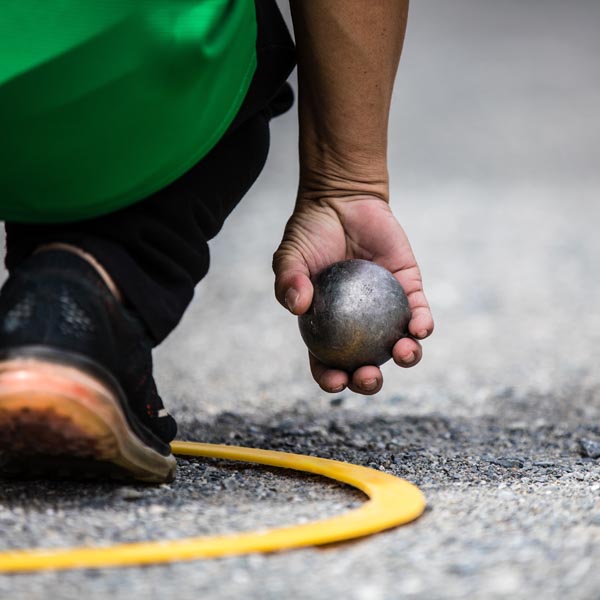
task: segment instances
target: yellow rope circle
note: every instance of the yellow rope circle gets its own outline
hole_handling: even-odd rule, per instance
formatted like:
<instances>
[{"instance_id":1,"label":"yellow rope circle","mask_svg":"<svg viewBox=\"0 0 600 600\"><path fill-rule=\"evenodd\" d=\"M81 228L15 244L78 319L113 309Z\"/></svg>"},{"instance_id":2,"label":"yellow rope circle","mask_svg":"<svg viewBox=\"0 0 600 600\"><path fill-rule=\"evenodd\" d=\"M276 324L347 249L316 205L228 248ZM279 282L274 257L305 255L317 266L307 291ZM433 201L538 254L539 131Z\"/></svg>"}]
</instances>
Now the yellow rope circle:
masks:
<instances>
[{"instance_id":1,"label":"yellow rope circle","mask_svg":"<svg viewBox=\"0 0 600 600\"><path fill-rule=\"evenodd\" d=\"M348 484L364 492L370 499L358 508L338 516L305 524L272 529L267 531L192 538L170 541L155 541L121 544L100 548L83 547L79 548L31 549L6 552L0 552L0 572L9 572L87 568L115 567L184 561L258 552L269 552L343 541L371 534L413 521L423 513L425 506L424 496L417 487L402 479L373 469L339 461L295 454L250 448L177 441L172 443L173 453L179 455L218 458L274 466L317 474Z\"/></svg>"}]
</instances>

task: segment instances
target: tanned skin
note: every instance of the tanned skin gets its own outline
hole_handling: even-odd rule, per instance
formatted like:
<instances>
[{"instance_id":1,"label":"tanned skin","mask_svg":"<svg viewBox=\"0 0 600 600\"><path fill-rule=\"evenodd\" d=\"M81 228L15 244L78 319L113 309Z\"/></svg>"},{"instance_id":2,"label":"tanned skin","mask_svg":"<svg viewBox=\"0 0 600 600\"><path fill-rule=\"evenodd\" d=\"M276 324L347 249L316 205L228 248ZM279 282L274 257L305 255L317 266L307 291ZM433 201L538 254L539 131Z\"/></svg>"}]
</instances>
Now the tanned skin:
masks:
<instances>
[{"instance_id":1,"label":"tanned skin","mask_svg":"<svg viewBox=\"0 0 600 600\"><path fill-rule=\"evenodd\" d=\"M432 334L434 323L423 289L421 274L406 235L390 209L387 158L388 121L392 92L403 43L408 11L408 0L290 0L298 54L300 179L294 211L287 224L282 241L274 255L275 291L278 301L296 315L306 313L312 301L313 289L310 278L326 266L343 259L360 258L373 261L392 272L406 292L411 310L410 337L399 340L393 348L393 359L400 367L412 367L422 358L421 340ZM323 390L337 393L347 387L358 393L373 394L381 389L384 377L377 366L363 366L351 374L328 368L309 354L312 375Z\"/></svg>"}]
</instances>

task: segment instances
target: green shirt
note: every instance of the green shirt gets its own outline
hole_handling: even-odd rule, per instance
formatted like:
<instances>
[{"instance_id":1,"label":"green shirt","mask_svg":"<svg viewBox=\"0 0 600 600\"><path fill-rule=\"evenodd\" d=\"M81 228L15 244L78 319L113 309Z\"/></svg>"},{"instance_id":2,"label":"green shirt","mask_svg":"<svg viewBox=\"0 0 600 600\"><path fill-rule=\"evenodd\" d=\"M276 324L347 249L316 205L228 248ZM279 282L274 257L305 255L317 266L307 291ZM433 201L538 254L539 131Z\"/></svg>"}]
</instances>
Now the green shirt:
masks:
<instances>
[{"instance_id":1,"label":"green shirt","mask_svg":"<svg viewBox=\"0 0 600 600\"><path fill-rule=\"evenodd\" d=\"M97 216L132 204L170 183L199 161L216 143L232 121L245 96L256 67L256 20L253 0L2 0L0 15L0 219L30 222L59 222Z\"/></svg>"}]
</instances>

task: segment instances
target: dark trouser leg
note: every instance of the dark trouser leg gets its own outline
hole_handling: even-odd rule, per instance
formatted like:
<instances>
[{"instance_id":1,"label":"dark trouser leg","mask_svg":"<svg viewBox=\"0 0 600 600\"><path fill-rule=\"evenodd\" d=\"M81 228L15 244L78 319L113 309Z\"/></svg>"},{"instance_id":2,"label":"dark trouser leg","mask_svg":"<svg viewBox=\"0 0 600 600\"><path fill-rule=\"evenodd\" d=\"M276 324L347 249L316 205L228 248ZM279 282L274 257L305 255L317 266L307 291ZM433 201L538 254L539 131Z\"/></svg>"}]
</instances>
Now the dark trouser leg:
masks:
<instances>
[{"instance_id":1,"label":"dark trouser leg","mask_svg":"<svg viewBox=\"0 0 600 600\"><path fill-rule=\"evenodd\" d=\"M71 243L92 254L108 271L128 302L134 308L145 324L155 344L160 343L178 323L193 295L194 286L207 273L209 262L208 241L218 233L224 221L258 176L264 165L269 147L269 119L291 105L291 89L284 82L294 65L293 46L283 23L273 4L261 1L256 4L260 35L257 41L258 68L245 102L228 132L205 158L178 180L157 193L127 208L96 219L57 225L36 225L7 223L7 269L12 270L41 245L53 242Z\"/></svg>"},{"instance_id":2,"label":"dark trouser leg","mask_svg":"<svg viewBox=\"0 0 600 600\"><path fill-rule=\"evenodd\" d=\"M154 195L125 209L96 219L56 226L7 223L7 266L10 271L40 245L51 242L61 242L75 245L90 253L106 268L128 302L133 306L148 328L155 343L159 343L175 326L192 298L194 285L208 272L209 260L208 241L217 234L225 218L245 193L258 175L265 161L269 142L268 122L260 113L238 128L234 134L221 141L206 158L183 177Z\"/></svg>"}]
</instances>

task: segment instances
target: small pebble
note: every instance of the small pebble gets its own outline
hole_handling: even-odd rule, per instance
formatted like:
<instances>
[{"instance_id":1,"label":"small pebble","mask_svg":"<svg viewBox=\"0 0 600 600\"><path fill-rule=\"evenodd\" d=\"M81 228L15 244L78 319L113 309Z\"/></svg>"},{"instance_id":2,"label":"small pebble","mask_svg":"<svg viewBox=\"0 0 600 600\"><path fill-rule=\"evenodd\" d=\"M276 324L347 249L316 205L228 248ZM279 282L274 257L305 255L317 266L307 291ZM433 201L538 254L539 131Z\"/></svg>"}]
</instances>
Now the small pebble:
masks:
<instances>
[{"instance_id":1,"label":"small pebble","mask_svg":"<svg viewBox=\"0 0 600 600\"><path fill-rule=\"evenodd\" d=\"M122 488L119 492L119 496L122 500L129 501L135 501L140 499L144 497L144 493L134 488Z\"/></svg>"},{"instance_id":2,"label":"small pebble","mask_svg":"<svg viewBox=\"0 0 600 600\"><path fill-rule=\"evenodd\" d=\"M580 444L581 452L582 456L588 457L594 459L600 458L600 441L596 440L586 439L581 439Z\"/></svg>"},{"instance_id":3,"label":"small pebble","mask_svg":"<svg viewBox=\"0 0 600 600\"><path fill-rule=\"evenodd\" d=\"M498 457L500 458L494 458L490 460L492 464L506 468L523 468L524 464L520 459L514 458Z\"/></svg>"}]
</instances>

